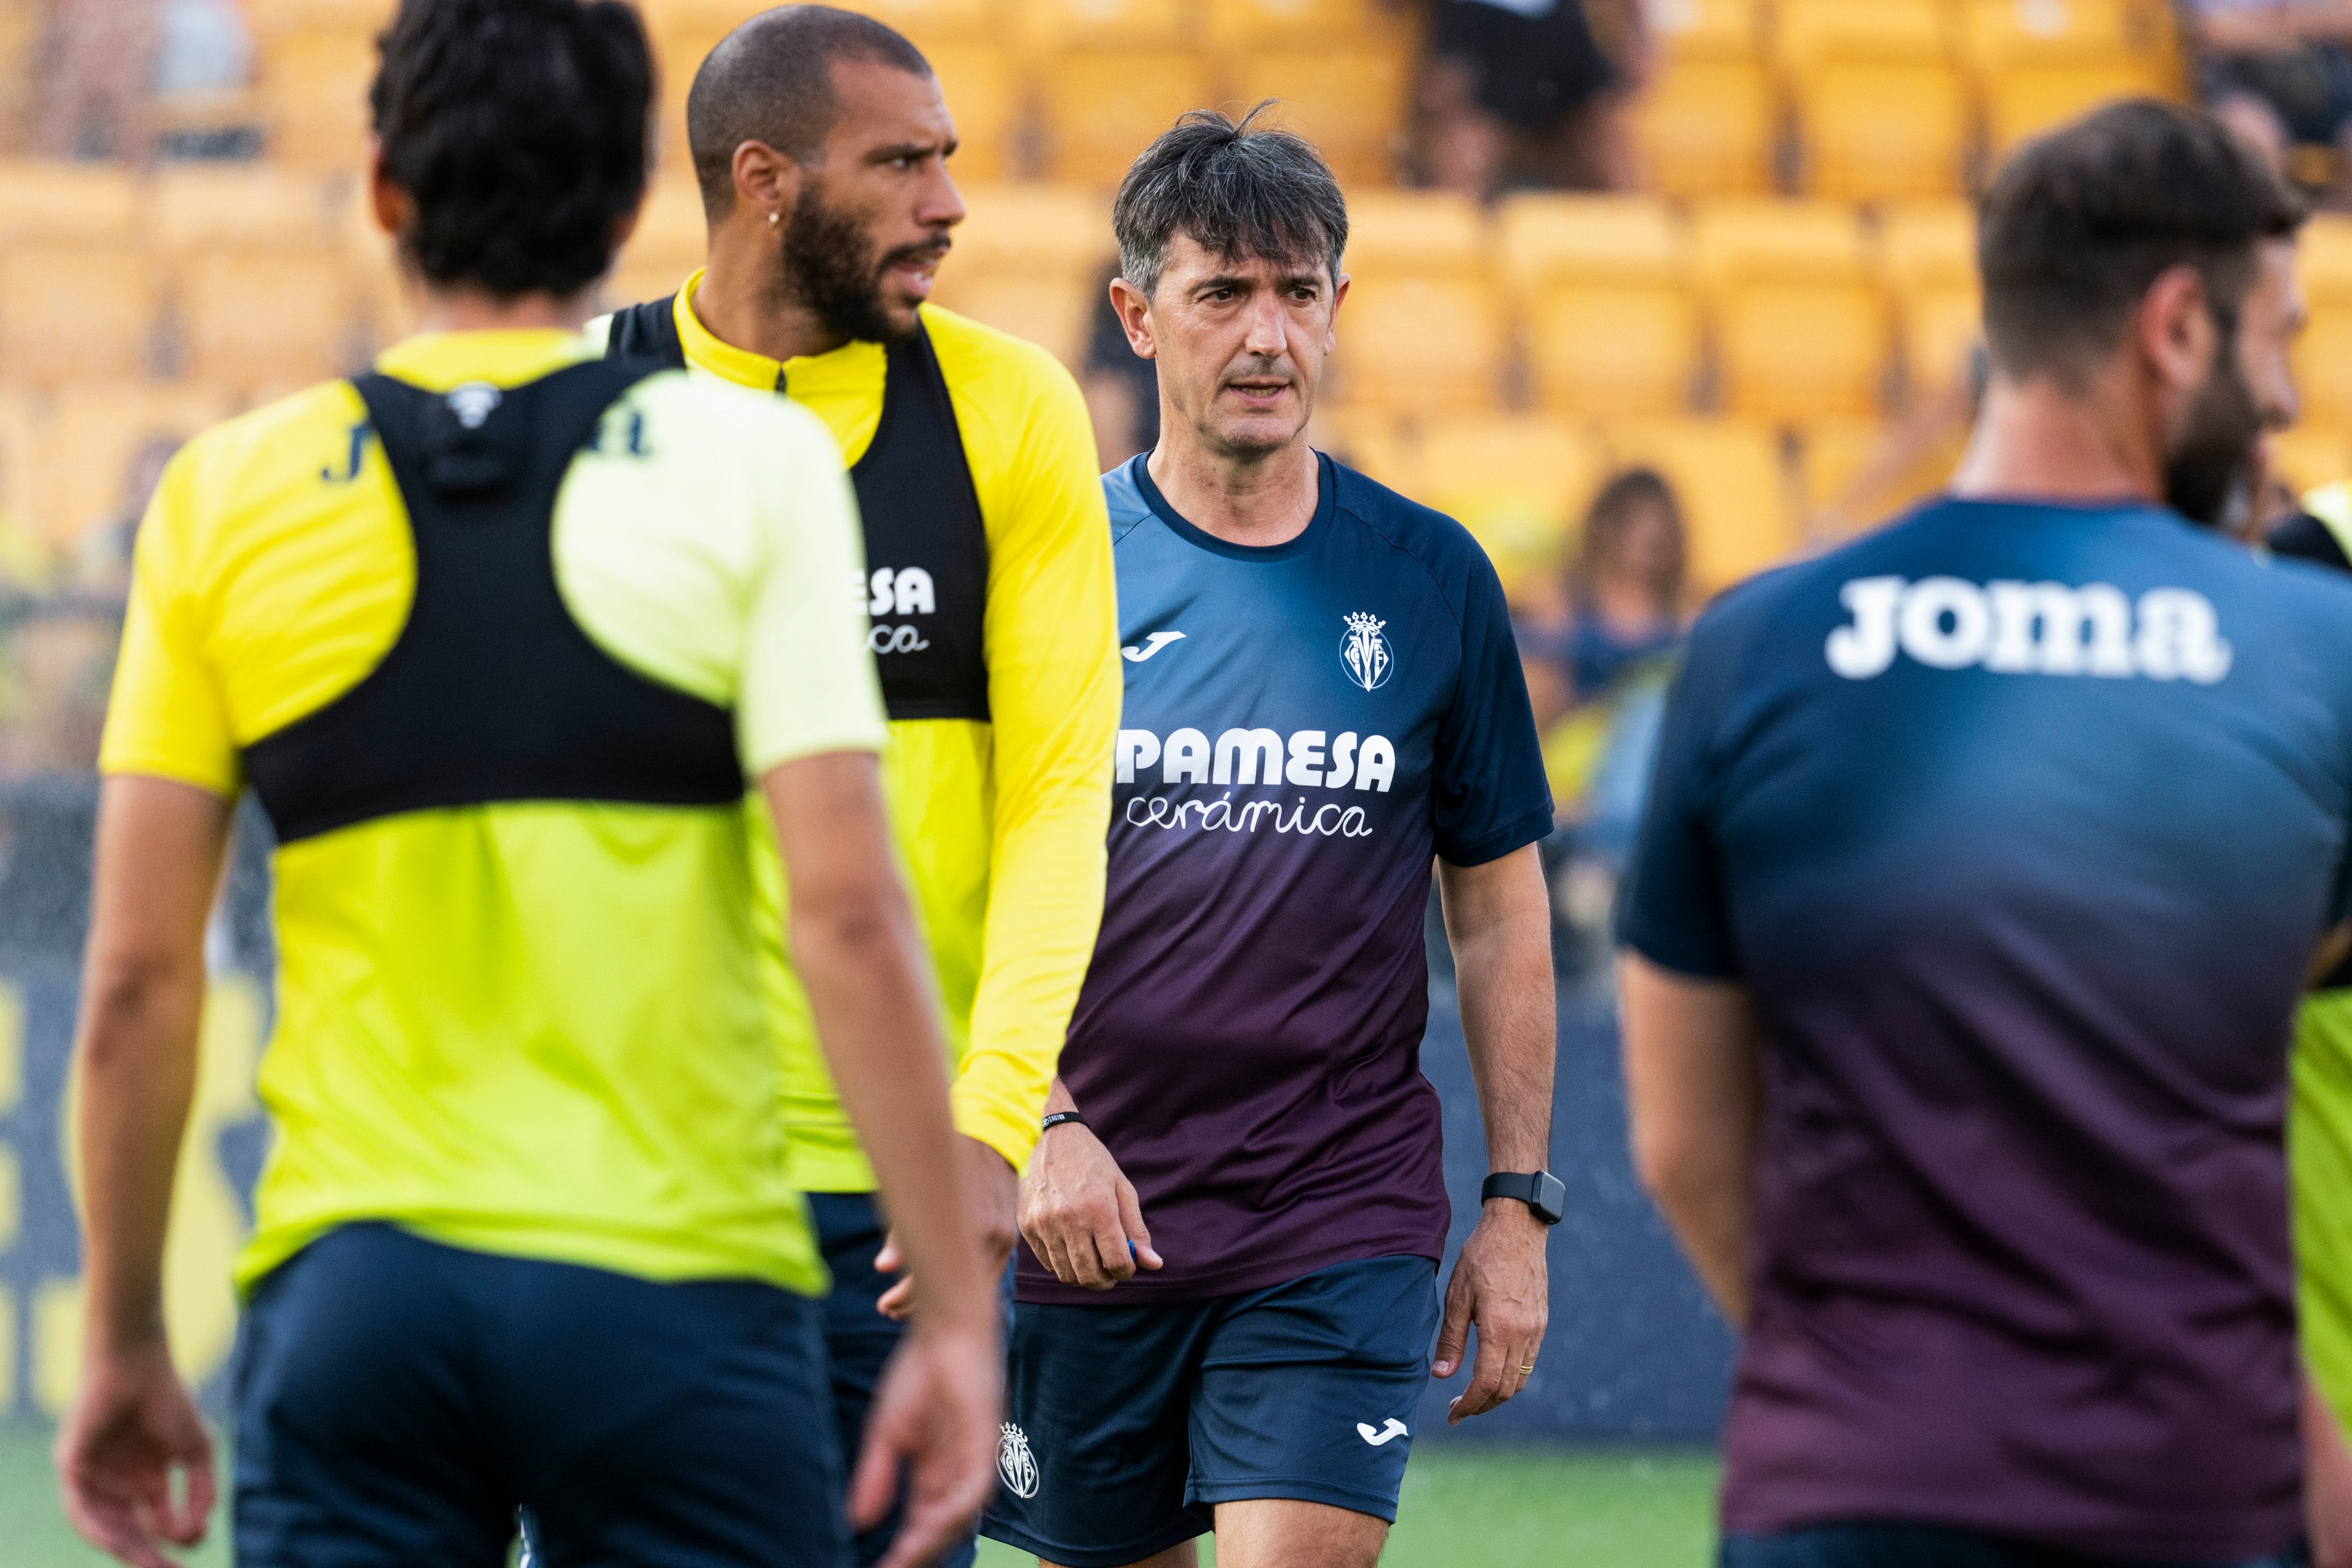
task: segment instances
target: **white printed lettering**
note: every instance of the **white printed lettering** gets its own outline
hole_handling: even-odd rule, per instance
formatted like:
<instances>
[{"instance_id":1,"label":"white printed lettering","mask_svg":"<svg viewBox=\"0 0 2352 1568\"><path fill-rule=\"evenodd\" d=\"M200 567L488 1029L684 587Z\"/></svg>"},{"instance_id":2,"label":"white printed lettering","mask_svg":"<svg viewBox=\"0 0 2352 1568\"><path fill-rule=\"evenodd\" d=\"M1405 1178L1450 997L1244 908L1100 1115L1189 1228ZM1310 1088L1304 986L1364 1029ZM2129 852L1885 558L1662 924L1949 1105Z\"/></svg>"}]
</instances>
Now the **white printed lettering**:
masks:
<instances>
[{"instance_id":1,"label":"white printed lettering","mask_svg":"<svg viewBox=\"0 0 2352 1568\"><path fill-rule=\"evenodd\" d=\"M1210 746L1205 735L1198 729L1187 727L1176 730L1168 737L1165 746L1163 780L1168 784L1209 782Z\"/></svg>"},{"instance_id":2,"label":"white printed lettering","mask_svg":"<svg viewBox=\"0 0 2352 1568\"><path fill-rule=\"evenodd\" d=\"M1321 781L1325 788L1339 789L1349 785L1353 773L1358 738L1356 732L1342 732L1332 744L1331 755L1332 768Z\"/></svg>"},{"instance_id":3,"label":"white printed lettering","mask_svg":"<svg viewBox=\"0 0 2352 1568\"><path fill-rule=\"evenodd\" d=\"M1232 728L1222 733L1216 743L1212 782L1218 785L1259 783L1263 766L1263 781L1268 784L1280 784L1283 775L1285 745L1282 737L1273 730Z\"/></svg>"},{"instance_id":4,"label":"white printed lettering","mask_svg":"<svg viewBox=\"0 0 2352 1568\"><path fill-rule=\"evenodd\" d=\"M1897 622L1903 652L1919 663L1945 670L1965 668L1984 659L1989 641L1991 617L1983 591L1974 584L1951 577L1936 577L1916 583L1905 593Z\"/></svg>"},{"instance_id":5,"label":"white printed lettering","mask_svg":"<svg viewBox=\"0 0 2352 1568\"><path fill-rule=\"evenodd\" d=\"M1116 748L1116 781L1124 784L1134 783L1138 768L1148 768L1157 762L1160 754L1160 742L1153 731L1122 729L1118 732Z\"/></svg>"},{"instance_id":6,"label":"white printed lettering","mask_svg":"<svg viewBox=\"0 0 2352 1568\"><path fill-rule=\"evenodd\" d=\"M1391 787L1396 763L1395 754L1391 744L1383 736L1372 735L1364 739L1358 761L1354 787L1359 789L1375 789L1387 793Z\"/></svg>"},{"instance_id":7,"label":"white printed lettering","mask_svg":"<svg viewBox=\"0 0 2352 1568\"><path fill-rule=\"evenodd\" d=\"M1888 669L1896 652L1895 618L1906 583L1900 577L1882 577L1849 581L1841 591L1841 600L1854 617L1853 624L1832 631L1826 646L1830 667L1841 676L1854 680L1873 678Z\"/></svg>"},{"instance_id":8,"label":"white printed lettering","mask_svg":"<svg viewBox=\"0 0 2352 1568\"><path fill-rule=\"evenodd\" d=\"M1290 737L1287 748L1288 761L1284 777L1289 784L1303 786L1315 786L1322 783L1326 731L1307 730L1295 733Z\"/></svg>"},{"instance_id":9,"label":"white printed lettering","mask_svg":"<svg viewBox=\"0 0 2352 1568\"><path fill-rule=\"evenodd\" d=\"M2208 685L2225 679L2234 658L2210 601L2190 590L2152 589L2134 605L2114 585L1998 580L1980 586L1948 576L1907 583L1896 577L1849 580L1840 591L1853 622L1832 632L1824 650L1832 671L1848 679L1869 679L1889 669L1897 651L1933 669L1957 670L1978 666L1995 674L2183 680Z\"/></svg>"},{"instance_id":10,"label":"white printed lettering","mask_svg":"<svg viewBox=\"0 0 2352 1568\"><path fill-rule=\"evenodd\" d=\"M893 590L896 613L900 616L934 613L936 609L934 584L930 575L925 569L909 567L899 570L897 574Z\"/></svg>"}]
</instances>

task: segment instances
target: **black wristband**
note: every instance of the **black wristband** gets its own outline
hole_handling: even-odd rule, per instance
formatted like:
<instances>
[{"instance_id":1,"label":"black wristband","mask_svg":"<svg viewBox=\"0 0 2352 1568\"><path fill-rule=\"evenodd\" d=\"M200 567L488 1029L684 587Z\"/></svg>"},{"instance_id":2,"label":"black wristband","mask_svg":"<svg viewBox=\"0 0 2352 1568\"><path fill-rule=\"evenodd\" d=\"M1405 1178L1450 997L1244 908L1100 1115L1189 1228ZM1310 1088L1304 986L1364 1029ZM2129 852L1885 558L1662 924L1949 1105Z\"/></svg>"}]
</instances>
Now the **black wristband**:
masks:
<instances>
[{"instance_id":1,"label":"black wristband","mask_svg":"<svg viewBox=\"0 0 2352 1568\"><path fill-rule=\"evenodd\" d=\"M1044 1116L1041 1123L1041 1134L1060 1124L1067 1123L1087 1126L1090 1125L1079 1112L1073 1110L1049 1113Z\"/></svg>"}]
</instances>

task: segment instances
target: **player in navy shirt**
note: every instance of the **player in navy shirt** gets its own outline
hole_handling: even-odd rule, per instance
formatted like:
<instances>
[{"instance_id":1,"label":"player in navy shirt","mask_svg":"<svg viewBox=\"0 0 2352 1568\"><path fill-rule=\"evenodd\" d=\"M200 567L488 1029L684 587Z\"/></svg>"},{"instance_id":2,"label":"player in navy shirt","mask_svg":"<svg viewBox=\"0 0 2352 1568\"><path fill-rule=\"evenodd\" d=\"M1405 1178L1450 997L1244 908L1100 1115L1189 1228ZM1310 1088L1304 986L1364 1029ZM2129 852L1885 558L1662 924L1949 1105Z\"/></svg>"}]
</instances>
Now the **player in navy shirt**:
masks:
<instances>
[{"instance_id":1,"label":"player in navy shirt","mask_svg":"<svg viewBox=\"0 0 2352 1568\"><path fill-rule=\"evenodd\" d=\"M1726 1568L2016 1568L2053 1563L2284 1564L2305 1532L2304 1445L2317 1501L2343 1498L2344 1442L2299 1367L2281 1132L2290 1023L2314 954L2347 911L2347 819L2352 808L2352 591L2315 570L2259 560L2213 528L2247 488L2263 425L2291 420L2296 201L2206 116L2145 102L2109 109L2020 153L1988 197L1981 244L1993 376L1976 444L1949 497L1844 549L1738 589L1701 620L1671 702L1654 793L1622 912L1629 1091L1643 1174L1744 1343L1724 1437ZM2346 1542L2340 1500L2308 1521L2324 1563Z\"/></svg>"},{"instance_id":2,"label":"player in navy shirt","mask_svg":"<svg viewBox=\"0 0 2352 1568\"><path fill-rule=\"evenodd\" d=\"M1475 1322L1479 1352L1456 1420L1515 1396L1533 1368L1545 1318L1545 1234L1559 1189L1546 1174L1554 1033L1547 900L1534 845L1551 829L1552 808L1503 594L1487 559L1462 528L1312 451L1304 432L1341 298L1346 211L1323 160L1298 137L1192 114L1137 161L1117 204L1124 273L1113 294L1136 347L1159 362L1161 442L1108 477L1128 676L1116 761L1106 917L1024 1188L1002 1485L983 1531L1068 1568L1191 1564L1193 1537L1213 1527L1223 1568L1370 1567L1393 1520L1416 1402L1429 1377L1455 1371ZM1429 1001L1423 925L1436 860L1494 1167L1515 1193L1488 1202L1440 1306L1435 1272L1448 1228L1437 1098L1417 1066Z\"/></svg>"}]
</instances>

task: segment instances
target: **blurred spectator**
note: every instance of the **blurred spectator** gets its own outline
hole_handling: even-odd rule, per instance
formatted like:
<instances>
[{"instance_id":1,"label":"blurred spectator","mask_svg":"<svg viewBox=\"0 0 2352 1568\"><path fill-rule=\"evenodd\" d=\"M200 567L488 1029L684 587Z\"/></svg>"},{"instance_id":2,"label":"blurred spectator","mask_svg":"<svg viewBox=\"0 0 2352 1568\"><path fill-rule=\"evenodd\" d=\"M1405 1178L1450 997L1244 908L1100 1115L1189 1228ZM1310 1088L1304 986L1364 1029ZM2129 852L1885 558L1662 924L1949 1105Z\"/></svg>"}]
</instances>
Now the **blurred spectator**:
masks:
<instances>
[{"instance_id":1,"label":"blurred spectator","mask_svg":"<svg viewBox=\"0 0 2352 1568\"><path fill-rule=\"evenodd\" d=\"M1564 575L1564 612L1558 619L1523 628L1521 639L1539 727L1548 730L1578 709L1606 703L1627 671L1675 650L1683 636L1686 563L1685 528L1678 500L1664 478L1649 468L1633 468L1613 476L1594 499L1584 523L1578 553ZM1576 791L1559 791L1565 801Z\"/></svg>"},{"instance_id":2,"label":"blurred spectator","mask_svg":"<svg viewBox=\"0 0 2352 1568\"><path fill-rule=\"evenodd\" d=\"M129 587L131 554L137 530L168 463L186 439L183 434L153 430L142 440L125 467L116 505L108 514L84 529L79 541L79 578L86 589L122 592Z\"/></svg>"},{"instance_id":3,"label":"blurred spectator","mask_svg":"<svg viewBox=\"0 0 2352 1568\"><path fill-rule=\"evenodd\" d=\"M1591 505L1576 557L1565 573L1562 616L1521 626L1520 643L1561 826L1547 845L1545 859L1556 915L1555 948L1563 984L1573 990L1606 985L1611 941L1609 925L1618 879L1630 854L1647 794L1672 665L1686 632L1686 531L1680 505L1671 486L1655 471L1634 467L1613 476Z\"/></svg>"},{"instance_id":4,"label":"blurred spectator","mask_svg":"<svg viewBox=\"0 0 2352 1568\"><path fill-rule=\"evenodd\" d=\"M1079 381L1096 432L1100 465L1105 472L1157 444L1160 413L1156 365L1135 353L1109 296L1109 283L1119 275L1116 260L1097 278L1087 342Z\"/></svg>"},{"instance_id":5,"label":"blurred spectator","mask_svg":"<svg viewBox=\"0 0 2352 1568\"><path fill-rule=\"evenodd\" d=\"M1430 184L1486 199L1513 189L1631 189L1635 169L1624 106L1646 68L1647 26L1642 0L1434 0L1431 44L1419 95L1423 172Z\"/></svg>"},{"instance_id":6,"label":"blurred spectator","mask_svg":"<svg viewBox=\"0 0 2352 1568\"><path fill-rule=\"evenodd\" d=\"M36 141L48 156L146 160L160 150L154 111L157 99L188 101L231 93L247 84L253 47L243 10L234 0L50 0L47 30L42 51L47 65ZM161 138L161 151L176 156L251 152L258 141L241 131L171 131Z\"/></svg>"},{"instance_id":7,"label":"blurred spectator","mask_svg":"<svg viewBox=\"0 0 2352 1568\"><path fill-rule=\"evenodd\" d=\"M43 50L47 65L37 136L38 150L49 156L84 158L144 157L147 150L146 106L157 60L162 7L157 0L51 0L49 28Z\"/></svg>"},{"instance_id":8,"label":"blurred spectator","mask_svg":"<svg viewBox=\"0 0 2352 1568\"><path fill-rule=\"evenodd\" d=\"M2309 183L2333 183L2342 195L2352 143L2352 0L2188 0L2191 36L2198 53L2200 82L2207 103L2227 119L2242 138L2262 148L2275 145ZM2316 182L2290 152L2296 147L2326 149L2332 155L2332 178Z\"/></svg>"}]
</instances>

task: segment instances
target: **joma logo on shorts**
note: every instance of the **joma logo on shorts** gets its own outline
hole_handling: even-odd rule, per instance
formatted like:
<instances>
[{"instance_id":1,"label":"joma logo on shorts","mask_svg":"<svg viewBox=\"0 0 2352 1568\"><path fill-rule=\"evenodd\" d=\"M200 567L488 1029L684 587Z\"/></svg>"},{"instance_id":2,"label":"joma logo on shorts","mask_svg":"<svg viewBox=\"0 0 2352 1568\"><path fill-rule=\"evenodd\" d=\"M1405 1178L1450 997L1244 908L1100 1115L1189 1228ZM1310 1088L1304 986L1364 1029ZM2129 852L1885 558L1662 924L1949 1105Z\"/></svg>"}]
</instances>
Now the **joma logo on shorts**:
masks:
<instances>
[{"instance_id":1,"label":"joma logo on shorts","mask_svg":"<svg viewBox=\"0 0 2352 1568\"><path fill-rule=\"evenodd\" d=\"M1916 580L1886 575L1846 582L1840 596L1853 621L1830 633L1824 651L1832 671L1850 680L1872 679L1890 668L1898 652L1940 671L1980 667L1991 673L2219 683L2231 668L2232 648L2220 636L2216 611L2204 595L2184 589L2154 588L2134 602L2112 585L1996 580L1981 585L1948 576Z\"/></svg>"}]
</instances>

